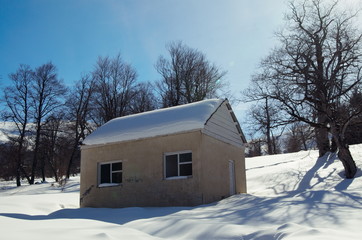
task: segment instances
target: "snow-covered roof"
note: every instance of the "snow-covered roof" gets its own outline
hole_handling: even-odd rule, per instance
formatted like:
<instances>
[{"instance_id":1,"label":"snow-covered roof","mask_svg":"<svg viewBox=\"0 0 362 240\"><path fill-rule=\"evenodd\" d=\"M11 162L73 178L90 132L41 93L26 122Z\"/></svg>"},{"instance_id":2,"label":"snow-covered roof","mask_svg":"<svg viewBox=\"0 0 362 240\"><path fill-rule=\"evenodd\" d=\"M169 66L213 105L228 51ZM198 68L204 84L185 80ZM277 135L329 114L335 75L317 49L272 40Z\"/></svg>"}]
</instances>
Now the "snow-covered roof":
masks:
<instances>
[{"instance_id":1,"label":"snow-covered roof","mask_svg":"<svg viewBox=\"0 0 362 240\"><path fill-rule=\"evenodd\" d=\"M204 128L206 122L224 101L220 99L210 99L202 101L178 106L151 111L113 119L100 127L87 137L83 142L86 145L105 144L139 139L190 131Z\"/></svg>"}]
</instances>

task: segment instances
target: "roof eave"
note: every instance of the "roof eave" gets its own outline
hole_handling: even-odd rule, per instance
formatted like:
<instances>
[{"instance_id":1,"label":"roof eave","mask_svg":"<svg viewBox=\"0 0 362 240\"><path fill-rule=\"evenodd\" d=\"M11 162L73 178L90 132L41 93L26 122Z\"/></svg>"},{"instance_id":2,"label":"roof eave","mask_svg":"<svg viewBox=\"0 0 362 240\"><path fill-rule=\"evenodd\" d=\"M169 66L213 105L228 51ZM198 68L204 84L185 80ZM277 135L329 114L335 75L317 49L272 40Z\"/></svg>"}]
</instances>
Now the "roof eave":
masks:
<instances>
[{"instance_id":1,"label":"roof eave","mask_svg":"<svg viewBox=\"0 0 362 240\"><path fill-rule=\"evenodd\" d=\"M129 139L118 141L104 143L92 144L85 144L81 145L81 150L86 149L100 147L118 144L129 142L147 140L145 139L150 139L159 137L163 137L175 135L189 133L200 131L201 132L203 128L197 128L195 129L188 130L167 134L163 134L146 137L143 138Z\"/></svg>"}]
</instances>

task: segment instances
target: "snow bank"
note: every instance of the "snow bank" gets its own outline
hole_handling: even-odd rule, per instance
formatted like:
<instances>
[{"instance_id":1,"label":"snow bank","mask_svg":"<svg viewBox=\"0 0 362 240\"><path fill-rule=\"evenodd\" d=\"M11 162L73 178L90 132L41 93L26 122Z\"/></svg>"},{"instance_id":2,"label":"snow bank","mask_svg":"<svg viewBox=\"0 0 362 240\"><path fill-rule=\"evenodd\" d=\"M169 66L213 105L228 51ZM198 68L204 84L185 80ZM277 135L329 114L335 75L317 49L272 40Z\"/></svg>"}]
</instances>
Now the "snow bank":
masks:
<instances>
[{"instance_id":1,"label":"snow bank","mask_svg":"<svg viewBox=\"0 0 362 240\"><path fill-rule=\"evenodd\" d=\"M85 139L83 143L87 145L102 144L131 140L135 140L143 138L158 136L194 130L203 128L206 122L213 112L214 113L223 101L218 99L211 99L189 104L146 112L113 119L97 129Z\"/></svg>"},{"instance_id":2,"label":"snow bank","mask_svg":"<svg viewBox=\"0 0 362 240\"><path fill-rule=\"evenodd\" d=\"M276 240L291 240L326 239L330 240L359 239L362 235L362 179L360 169L355 179L343 179L343 166L333 154L317 160L318 151L304 151L298 153L250 158L246 159L248 187L249 194L236 195L213 204L191 207L141 208L106 209L78 208L79 196L79 177L73 179L63 188L49 182L31 186L14 187L14 183L4 182L0 183L0 222L2 239L73 239L201 239ZM351 146L352 153L358 166L362 166L362 145Z\"/></svg>"}]
</instances>

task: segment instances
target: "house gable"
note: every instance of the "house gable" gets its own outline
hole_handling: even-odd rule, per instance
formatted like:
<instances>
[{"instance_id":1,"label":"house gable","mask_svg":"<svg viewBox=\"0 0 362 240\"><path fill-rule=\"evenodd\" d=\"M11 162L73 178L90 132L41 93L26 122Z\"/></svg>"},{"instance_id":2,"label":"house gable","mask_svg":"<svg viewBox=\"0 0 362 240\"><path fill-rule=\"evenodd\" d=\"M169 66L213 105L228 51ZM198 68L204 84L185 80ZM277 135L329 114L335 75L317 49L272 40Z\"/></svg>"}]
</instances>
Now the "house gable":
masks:
<instances>
[{"instance_id":1,"label":"house gable","mask_svg":"<svg viewBox=\"0 0 362 240\"><path fill-rule=\"evenodd\" d=\"M210 117L205 124L205 126L202 131L203 133L215 138L221 141L228 143L237 147L242 147L246 141L238 121L227 100L225 100Z\"/></svg>"}]
</instances>

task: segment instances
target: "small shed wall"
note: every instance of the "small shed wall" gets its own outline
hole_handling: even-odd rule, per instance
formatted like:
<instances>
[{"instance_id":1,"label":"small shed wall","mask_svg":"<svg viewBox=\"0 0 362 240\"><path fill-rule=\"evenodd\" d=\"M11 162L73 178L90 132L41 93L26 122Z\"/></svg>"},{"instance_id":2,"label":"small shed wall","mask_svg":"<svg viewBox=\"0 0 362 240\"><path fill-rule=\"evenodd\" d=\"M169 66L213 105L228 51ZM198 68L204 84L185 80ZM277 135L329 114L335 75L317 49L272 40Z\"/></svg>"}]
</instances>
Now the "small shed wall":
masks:
<instances>
[{"instance_id":1,"label":"small shed wall","mask_svg":"<svg viewBox=\"0 0 362 240\"><path fill-rule=\"evenodd\" d=\"M139 207L148 206L193 206L216 201L229 196L229 160L235 161L236 193L246 192L244 149L220 141L198 131L186 133L145 139L141 140L104 145L93 147L86 146L82 148L80 202L81 207L130 207L135 206ZM192 163L193 173L192 177L181 179L164 179L164 162L163 157L164 153L176 152L192 150ZM98 187L98 171L97 167L100 162L110 162L113 161L122 161L123 167L123 181L120 186L104 187Z\"/></svg>"},{"instance_id":2,"label":"small shed wall","mask_svg":"<svg viewBox=\"0 0 362 240\"><path fill-rule=\"evenodd\" d=\"M199 186L200 159L200 150L201 131L145 139L137 141L125 142L94 147L82 147L80 202L81 207L100 207L163 206L197 205L202 203L202 197ZM193 176L185 179L180 179L164 180L163 153L184 151L191 150L193 155ZM120 186L106 187L98 187L97 170L97 166L99 162L119 161L123 162L123 182Z\"/></svg>"},{"instance_id":3,"label":"small shed wall","mask_svg":"<svg viewBox=\"0 0 362 240\"><path fill-rule=\"evenodd\" d=\"M230 181L229 162L233 161L235 165L235 193L246 193L246 179L245 168L244 147L236 147L230 144L227 144L220 141L207 135L203 135L201 146L201 171L200 175L201 179L201 191L203 194L203 199L205 203L217 201L230 196Z\"/></svg>"}]
</instances>

